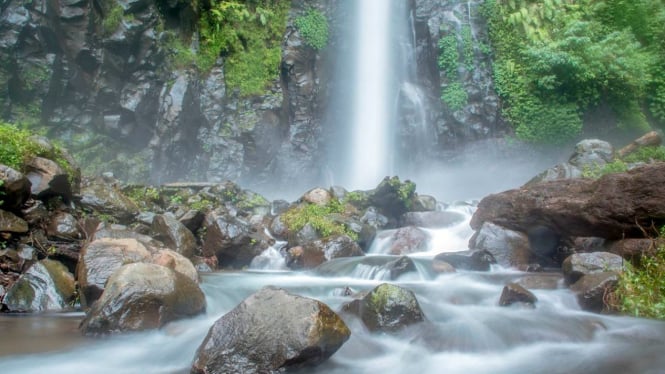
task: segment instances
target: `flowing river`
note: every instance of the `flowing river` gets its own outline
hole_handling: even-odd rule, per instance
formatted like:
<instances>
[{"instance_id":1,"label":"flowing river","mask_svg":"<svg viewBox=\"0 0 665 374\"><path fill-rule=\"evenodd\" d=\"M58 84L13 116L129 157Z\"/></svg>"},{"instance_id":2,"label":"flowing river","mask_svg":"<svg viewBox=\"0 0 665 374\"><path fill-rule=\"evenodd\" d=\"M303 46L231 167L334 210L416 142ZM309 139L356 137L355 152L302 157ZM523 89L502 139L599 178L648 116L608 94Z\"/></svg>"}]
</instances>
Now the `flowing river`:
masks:
<instances>
[{"instance_id":1,"label":"flowing river","mask_svg":"<svg viewBox=\"0 0 665 374\"><path fill-rule=\"evenodd\" d=\"M580 310L574 295L563 286L560 276L555 273L530 274L495 267L489 272L459 271L455 273L437 274L430 269L433 254L463 249L471 233L467 221L453 227L430 231L432 238L427 252L412 255L417 270L405 274L391 282L414 292L428 321L394 335L368 332L356 318L342 314L352 332L351 338L325 363L302 373L519 373L665 373L665 323L652 320L593 314ZM380 264L396 257L381 254L381 244L378 240L367 257L345 258L326 263L315 271L297 272L273 270L282 267L275 251L267 252L260 266L271 268L232 272L220 272L202 275L202 287L207 297L207 313L199 317L170 324L158 331L120 335L107 338L84 338L76 329L82 313L29 316L0 315L0 372L65 374L78 373L187 373L198 346L215 320L235 307L241 300L266 285L282 287L296 294L318 299L337 310L352 298L344 294L347 287L354 291L368 290L386 281L387 273L380 271ZM498 306L498 302L503 286L508 282L521 280L531 285L531 289L538 298L535 308Z\"/></svg>"}]
</instances>

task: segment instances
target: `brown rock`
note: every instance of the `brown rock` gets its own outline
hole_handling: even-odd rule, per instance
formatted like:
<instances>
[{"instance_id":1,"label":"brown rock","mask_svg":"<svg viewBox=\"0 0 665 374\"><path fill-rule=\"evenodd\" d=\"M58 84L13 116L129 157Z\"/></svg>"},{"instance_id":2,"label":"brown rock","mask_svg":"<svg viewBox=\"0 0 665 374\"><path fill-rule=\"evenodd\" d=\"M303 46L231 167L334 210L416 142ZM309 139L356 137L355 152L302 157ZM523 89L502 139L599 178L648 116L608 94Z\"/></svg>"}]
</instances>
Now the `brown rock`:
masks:
<instances>
[{"instance_id":1,"label":"brown rock","mask_svg":"<svg viewBox=\"0 0 665 374\"><path fill-rule=\"evenodd\" d=\"M537 297L531 292L519 284L515 283L508 283L503 289L499 302L499 306L509 306L516 303L520 303L532 305L537 301Z\"/></svg>"}]
</instances>

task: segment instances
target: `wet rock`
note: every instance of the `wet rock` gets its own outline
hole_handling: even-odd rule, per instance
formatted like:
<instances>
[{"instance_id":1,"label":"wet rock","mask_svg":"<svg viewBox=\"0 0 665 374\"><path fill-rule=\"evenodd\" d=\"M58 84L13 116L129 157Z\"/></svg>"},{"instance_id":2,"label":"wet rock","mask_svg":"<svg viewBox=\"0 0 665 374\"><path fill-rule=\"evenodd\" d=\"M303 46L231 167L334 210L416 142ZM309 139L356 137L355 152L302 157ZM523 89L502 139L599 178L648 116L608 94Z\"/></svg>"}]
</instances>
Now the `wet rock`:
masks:
<instances>
[{"instance_id":1,"label":"wet rock","mask_svg":"<svg viewBox=\"0 0 665 374\"><path fill-rule=\"evenodd\" d=\"M365 325L370 331L377 332L396 332L408 326L424 321L425 317L413 292L395 285L385 283L376 287L361 299L357 299L347 304L343 305L343 310L359 316Z\"/></svg>"},{"instance_id":2,"label":"wet rock","mask_svg":"<svg viewBox=\"0 0 665 374\"><path fill-rule=\"evenodd\" d=\"M531 292L525 288L521 285L516 283L508 283L503 289L499 302L499 306L509 306L518 303L522 304L533 305L538 300L536 296Z\"/></svg>"},{"instance_id":3,"label":"wet rock","mask_svg":"<svg viewBox=\"0 0 665 374\"><path fill-rule=\"evenodd\" d=\"M217 320L198 349L192 368L191 373L275 373L303 366L311 366L319 364L335 353L350 336L350 331L343 321L328 307L319 301L291 294L281 289L266 287L251 295L232 310Z\"/></svg>"},{"instance_id":4,"label":"wet rock","mask_svg":"<svg viewBox=\"0 0 665 374\"><path fill-rule=\"evenodd\" d=\"M484 222L491 222L512 230L527 232L535 227L541 226L546 227L563 237L594 236L608 239L641 238L645 235L640 227L665 224L665 163L655 163L638 167L625 173L609 174L597 180L579 179L551 181L487 196L480 203L471 220L472 229L478 230Z\"/></svg>"},{"instance_id":5,"label":"wet rock","mask_svg":"<svg viewBox=\"0 0 665 374\"><path fill-rule=\"evenodd\" d=\"M489 222L485 222L480 229L472 237L469 242L469 249L484 250L492 254L498 264L505 267L515 267L519 268L535 262L538 258L531 252L528 236L520 232L507 229Z\"/></svg>"},{"instance_id":6,"label":"wet rock","mask_svg":"<svg viewBox=\"0 0 665 374\"><path fill-rule=\"evenodd\" d=\"M300 200L309 203L317 205L324 206L328 204L333 198L332 194L329 191L322 188L314 188L303 195Z\"/></svg>"},{"instance_id":7,"label":"wet rock","mask_svg":"<svg viewBox=\"0 0 665 374\"><path fill-rule=\"evenodd\" d=\"M421 212L436 211L437 207L437 202L435 198L431 196L427 195L416 195L413 201L412 211Z\"/></svg>"},{"instance_id":8,"label":"wet rock","mask_svg":"<svg viewBox=\"0 0 665 374\"><path fill-rule=\"evenodd\" d=\"M586 139L581 141L576 145L575 150L568 162L559 164L547 170L530 180L525 186L530 186L538 183L555 180L579 178L582 177L584 170L603 166L608 163L613 161L614 157L614 150L611 144L605 141L594 139Z\"/></svg>"},{"instance_id":9,"label":"wet rock","mask_svg":"<svg viewBox=\"0 0 665 374\"><path fill-rule=\"evenodd\" d=\"M365 212L361 218L361 222L362 222L376 229L381 229L386 227L389 223L389 219L385 216L377 212L376 208L370 206Z\"/></svg>"},{"instance_id":10,"label":"wet rock","mask_svg":"<svg viewBox=\"0 0 665 374\"><path fill-rule=\"evenodd\" d=\"M225 214L210 213L206 217L205 225L206 231L203 241L203 253L204 257L215 256L219 259L220 266L228 267L241 268L250 264L253 258L259 255L267 248L274 243L274 239L268 237L262 232L252 229L248 223L236 217Z\"/></svg>"},{"instance_id":11,"label":"wet rock","mask_svg":"<svg viewBox=\"0 0 665 374\"><path fill-rule=\"evenodd\" d=\"M21 215L26 222L30 225L35 226L42 222L44 222L48 219L49 213L44 203L40 200L29 200L26 205L21 211Z\"/></svg>"},{"instance_id":12,"label":"wet rock","mask_svg":"<svg viewBox=\"0 0 665 374\"><path fill-rule=\"evenodd\" d=\"M89 306L100 297L105 288L105 284L111 275L122 266L131 263L148 261L152 256L145 246L135 239L116 239L104 238L95 240L83 247L80 254L80 261L77 268L77 277L79 284L81 306L85 308Z\"/></svg>"},{"instance_id":13,"label":"wet rock","mask_svg":"<svg viewBox=\"0 0 665 374\"><path fill-rule=\"evenodd\" d=\"M554 273L539 273L526 275L520 278L515 282L528 289L557 289L563 287L564 283L562 274L558 272Z\"/></svg>"},{"instance_id":14,"label":"wet rock","mask_svg":"<svg viewBox=\"0 0 665 374\"><path fill-rule=\"evenodd\" d=\"M401 220L400 219L402 226L414 226L428 228L444 228L458 224L464 221L465 216L460 213L451 211L429 211L427 212L408 212L402 215Z\"/></svg>"},{"instance_id":15,"label":"wet rock","mask_svg":"<svg viewBox=\"0 0 665 374\"><path fill-rule=\"evenodd\" d=\"M55 196L59 196L63 198L65 202L71 201L72 195L72 187L69 181L69 176L62 167L52 160L40 157L33 157L26 165L26 177L31 181L31 193L39 198L43 200Z\"/></svg>"},{"instance_id":16,"label":"wet rock","mask_svg":"<svg viewBox=\"0 0 665 374\"><path fill-rule=\"evenodd\" d=\"M186 228L193 233L195 233L200 229L205 218L205 214L198 210L193 209L187 211L187 213L178 219Z\"/></svg>"},{"instance_id":17,"label":"wet rock","mask_svg":"<svg viewBox=\"0 0 665 374\"><path fill-rule=\"evenodd\" d=\"M432 262L432 270L437 273L442 274L448 273L452 273L456 272L456 270L454 266L447 262L437 259L433 259Z\"/></svg>"},{"instance_id":18,"label":"wet rock","mask_svg":"<svg viewBox=\"0 0 665 374\"><path fill-rule=\"evenodd\" d=\"M580 306L585 310L596 312L601 312L609 309L606 303L607 297L614 291L615 291L619 281L619 274L614 271L604 271L584 275L571 286L571 290L577 294L577 299Z\"/></svg>"},{"instance_id":19,"label":"wet rock","mask_svg":"<svg viewBox=\"0 0 665 374\"><path fill-rule=\"evenodd\" d=\"M414 226L407 226L391 231L385 231L377 236L377 240L382 238L387 235L390 236L386 245L387 249L387 253L395 255L404 255L413 253L426 251L428 247L430 236L426 231Z\"/></svg>"},{"instance_id":20,"label":"wet rock","mask_svg":"<svg viewBox=\"0 0 665 374\"><path fill-rule=\"evenodd\" d=\"M109 215L117 219L122 223L131 221L139 212L139 210L135 203L127 197L117 187L98 181L81 189L81 199L80 203L82 208L92 210L101 214Z\"/></svg>"},{"instance_id":21,"label":"wet rock","mask_svg":"<svg viewBox=\"0 0 665 374\"><path fill-rule=\"evenodd\" d=\"M190 260L177 252L171 250L163 249L152 254L152 263L169 268L184 275L198 283L199 279L198 271Z\"/></svg>"},{"instance_id":22,"label":"wet rock","mask_svg":"<svg viewBox=\"0 0 665 374\"><path fill-rule=\"evenodd\" d=\"M415 197L416 184L408 180L401 182L398 177L385 177L374 190L368 192L368 201L371 205L376 207L381 213L394 220L396 220L403 214L409 211Z\"/></svg>"},{"instance_id":23,"label":"wet rock","mask_svg":"<svg viewBox=\"0 0 665 374\"><path fill-rule=\"evenodd\" d=\"M31 193L31 183L23 174L6 165L0 164L0 179L2 182L0 185L0 200L4 202L0 206L4 210L16 212L20 211L23 205L28 199Z\"/></svg>"},{"instance_id":24,"label":"wet rock","mask_svg":"<svg viewBox=\"0 0 665 374\"><path fill-rule=\"evenodd\" d=\"M164 248L164 246L162 242L156 240L148 235L139 233L129 229L123 225L100 223L91 236L92 240L105 239L134 239L140 243L151 252Z\"/></svg>"},{"instance_id":25,"label":"wet rock","mask_svg":"<svg viewBox=\"0 0 665 374\"><path fill-rule=\"evenodd\" d=\"M204 295L197 283L185 275L163 266L145 263L135 263L122 266L109 278L103 294L88 312L80 327L81 331L87 335L101 335L119 332L138 331L159 328L172 321L197 315L205 311L206 304Z\"/></svg>"},{"instance_id":26,"label":"wet rock","mask_svg":"<svg viewBox=\"0 0 665 374\"><path fill-rule=\"evenodd\" d=\"M315 267L326 261L338 258L347 257L364 256L364 253L358 244L346 235L334 235L324 239L306 243L304 245L295 247L288 250L286 260L287 266L293 269L310 269Z\"/></svg>"},{"instance_id":27,"label":"wet rock","mask_svg":"<svg viewBox=\"0 0 665 374\"><path fill-rule=\"evenodd\" d=\"M34 312L53 311L65 309L69 307L74 298L75 288L74 276L70 273L64 265L56 261L46 259L34 264L23 274L19 278L7 292L3 301L9 311L18 312Z\"/></svg>"},{"instance_id":28,"label":"wet rock","mask_svg":"<svg viewBox=\"0 0 665 374\"><path fill-rule=\"evenodd\" d=\"M151 229L156 239L162 241L167 247L184 256L190 258L195 254L196 248L196 240L192 232L183 224L174 217L168 214L154 216Z\"/></svg>"},{"instance_id":29,"label":"wet rock","mask_svg":"<svg viewBox=\"0 0 665 374\"><path fill-rule=\"evenodd\" d=\"M27 222L22 219L14 214L8 211L0 210L0 232L9 233L23 234L28 232L28 226Z\"/></svg>"},{"instance_id":30,"label":"wet rock","mask_svg":"<svg viewBox=\"0 0 665 374\"><path fill-rule=\"evenodd\" d=\"M665 245L665 238L657 238L655 239L626 239L607 243L607 251L618 255L627 260L638 262L644 256L653 256L657 253L657 249L664 245Z\"/></svg>"},{"instance_id":31,"label":"wet rock","mask_svg":"<svg viewBox=\"0 0 665 374\"><path fill-rule=\"evenodd\" d=\"M562 269L565 279L568 284L576 283L582 276L596 273L612 271L619 273L623 271L624 266L622 257L608 252L594 252L592 253L584 253L574 254L566 258L562 265Z\"/></svg>"},{"instance_id":32,"label":"wet rock","mask_svg":"<svg viewBox=\"0 0 665 374\"><path fill-rule=\"evenodd\" d=\"M490 265L496 263L496 261L490 252L482 250L472 250L470 251L464 251L445 253L440 253L434 257L434 261L440 261L448 263L458 270L485 271L490 271Z\"/></svg>"},{"instance_id":33,"label":"wet rock","mask_svg":"<svg viewBox=\"0 0 665 374\"><path fill-rule=\"evenodd\" d=\"M392 281L407 273L416 271L416 267L412 259L406 256L402 256L395 260L388 262L382 267L389 272L390 278Z\"/></svg>"},{"instance_id":34,"label":"wet rock","mask_svg":"<svg viewBox=\"0 0 665 374\"><path fill-rule=\"evenodd\" d=\"M79 224L76 218L72 215L66 212L59 212L52 216L46 230L48 237L53 239L60 240L72 241L81 239L83 236L79 228Z\"/></svg>"}]
</instances>

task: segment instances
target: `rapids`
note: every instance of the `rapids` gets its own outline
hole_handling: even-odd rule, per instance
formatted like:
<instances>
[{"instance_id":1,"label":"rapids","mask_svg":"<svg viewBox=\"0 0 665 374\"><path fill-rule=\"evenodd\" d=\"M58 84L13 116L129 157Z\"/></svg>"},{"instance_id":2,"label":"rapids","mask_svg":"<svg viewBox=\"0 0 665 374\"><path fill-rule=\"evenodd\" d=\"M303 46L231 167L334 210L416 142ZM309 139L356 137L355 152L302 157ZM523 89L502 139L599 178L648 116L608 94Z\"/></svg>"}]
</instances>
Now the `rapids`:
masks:
<instances>
[{"instance_id":1,"label":"rapids","mask_svg":"<svg viewBox=\"0 0 665 374\"><path fill-rule=\"evenodd\" d=\"M548 289L530 288L539 299L534 308L497 306L504 284L534 275L497 267L488 272L460 271L448 274L437 274L430 270L434 253L464 249L451 246L442 249L444 242L465 243L471 233L465 223L445 229L431 230L432 238L428 251L412 256L417 269L391 282L414 291L428 321L394 335L367 332L356 318L341 314L352 331L352 337L322 366L305 369L302 373L569 373L665 373L665 323L652 320L593 314L580 310L574 295L564 287L558 274L540 274L543 280L551 285ZM246 297L266 285L282 287L293 293L318 299L336 310L352 298L344 295L347 287L354 291L368 290L386 281L386 273L377 270L381 264L396 257L383 254L378 244L368 256L333 260L309 272L284 271L277 250L269 249L255 266L263 269L202 274L202 286L208 301L207 314L196 318L175 322L158 331L122 335L99 339L81 337L75 326L82 317L81 313L22 316L0 315L0 370L4 373L41 373L60 374L83 373L138 373L142 374L187 373L198 346L215 320L230 310ZM456 209L470 217L471 209Z\"/></svg>"}]
</instances>

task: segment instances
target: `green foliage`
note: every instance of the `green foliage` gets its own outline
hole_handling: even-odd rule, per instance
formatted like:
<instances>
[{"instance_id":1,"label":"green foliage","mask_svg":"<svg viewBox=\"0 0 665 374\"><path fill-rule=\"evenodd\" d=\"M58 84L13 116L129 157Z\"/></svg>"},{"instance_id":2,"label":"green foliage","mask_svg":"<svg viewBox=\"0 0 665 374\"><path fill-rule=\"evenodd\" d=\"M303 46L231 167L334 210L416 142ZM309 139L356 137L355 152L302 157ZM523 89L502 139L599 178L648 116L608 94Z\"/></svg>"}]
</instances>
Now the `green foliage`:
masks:
<instances>
[{"instance_id":1,"label":"green foliage","mask_svg":"<svg viewBox=\"0 0 665 374\"><path fill-rule=\"evenodd\" d=\"M344 234L357 241L358 235L343 224L336 221L336 217L344 213L344 206L338 200L334 199L325 205L309 204L303 204L292 208L285 212L282 217L284 223L291 231L296 232L300 231L305 225L310 224L321 236L326 237L336 234L339 235Z\"/></svg>"},{"instance_id":2,"label":"green foliage","mask_svg":"<svg viewBox=\"0 0 665 374\"><path fill-rule=\"evenodd\" d=\"M495 86L504 103L504 114L516 130L518 137L528 141L548 142L549 134L561 134L550 139L556 142L573 137L582 130L581 121L582 115L600 103L609 105L615 112L617 126L621 129L646 129L655 124L664 125L665 113L665 48L662 42L664 37L665 7L661 0L615 0L595 1L549 0L543 1L521 0L486 0L481 12L488 20L495 59L494 68ZM541 115L535 115L534 105L549 108Z\"/></svg>"},{"instance_id":3,"label":"green foliage","mask_svg":"<svg viewBox=\"0 0 665 374\"><path fill-rule=\"evenodd\" d=\"M462 37L462 42L463 58L465 67L471 72L474 68L474 61L473 38L472 31L470 25L466 25L462 27L461 35Z\"/></svg>"},{"instance_id":4,"label":"green foliage","mask_svg":"<svg viewBox=\"0 0 665 374\"><path fill-rule=\"evenodd\" d=\"M0 163L8 166L17 170L22 170L23 164L31 158L35 156L48 156L47 151L38 144L30 140L31 132L20 129L12 125L0 122Z\"/></svg>"},{"instance_id":5,"label":"green foliage","mask_svg":"<svg viewBox=\"0 0 665 374\"><path fill-rule=\"evenodd\" d=\"M113 34L122 21L124 13L124 10L120 4L114 1L111 8L107 10L102 21L103 34L106 36ZM105 3L110 3L109 1Z\"/></svg>"},{"instance_id":6,"label":"green foliage","mask_svg":"<svg viewBox=\"0 0 665 374\"><path fill-rule=\"evenodd\" d=\"M606 174L619 173L627 171L630 164L644 163L648 163L660 161L661 162L665 161L665 147L661 146L656 147L643 147L639 148L634 152L629 154L622 159L617 159L602 166L597 166L583 170L582 177L589 178L597 179Z\"/></svg>"},{"instance_id":7,"label":"green foliage","mask_svg":"<svg viewBox=\"0 0 665 374\"><path fill-rule=\"evenodd\" d=\"M452 111L456 111L463 108L467 104L468 100L468 96L464 88L461 83L457 82L453 82L446 87L442 92L441 99Z\"/></svg>"},{"instance_id":8,"label":"green foliage","mask_svg":"<svg viewBox=\"0 0 665 374\"><path fill-rule=\"evenodd\" d=\"M329 35L327 18L319 10L311 9L303 16L297 17L295 21L295 25L307 44L317 50L323 49L327 44Z\"/></svg>"},{"instance_id":9,"label":"green foliage","mask_svg":"<svg viewBox=\"0 0 665 374\"><path fill-rule=\"evenodd\" d=\"M445 74L450 79L457 78L458 61L460 57L457 46L457 40L455 34L450 34L439 39L438 44L439 49L438 66Z\"/></svg>"},{"instance_id":10,"label":"green foliage","mask_svg":"<svg viewBox=\"0 0 665 374\"><path fill-rule=\"evenodd\" d=\"M638 317L665 319L665 275L665 248L659 247L653 257L645 256L641 259L638 265L626 264L626 268L620 278L619 284L616 292L619 302L619 308L621 312Z\"/></svg>"}]
</instances>

